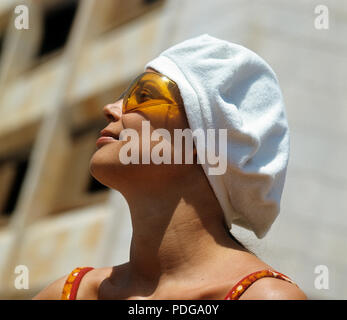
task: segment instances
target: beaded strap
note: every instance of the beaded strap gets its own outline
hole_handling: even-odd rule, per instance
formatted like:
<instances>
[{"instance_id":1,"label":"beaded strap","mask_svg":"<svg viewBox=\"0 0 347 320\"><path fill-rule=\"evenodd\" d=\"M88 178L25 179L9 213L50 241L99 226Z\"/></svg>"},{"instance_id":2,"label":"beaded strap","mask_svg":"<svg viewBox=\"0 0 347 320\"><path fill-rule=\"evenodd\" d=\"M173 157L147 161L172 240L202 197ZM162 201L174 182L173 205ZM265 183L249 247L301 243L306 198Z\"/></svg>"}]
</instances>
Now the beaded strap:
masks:
<instances>
[{"instance_id":1,"label":"beaded strap","mask_svg":"<svg viewBox=\"0 0 347 320\"><path fill-rule=\"evenodd\" d=\"M224 299L225 300L238 300L240 296L244 293L247 288L256 281L262 278L267 277L271 277L284 280L296 285L290 278L278 272L273 271L269 270L262 270L249 274L251 275L248 275L242 279L232 288Z\"/></svg>"},{"instance_id":2,"label":"beaded strap","mask_svg":"<svg viewBox=\"0 0 347 320\"><path fill-rule=\"evenodd\" d=\"M94 269L95 268L89 267L77 267L70 273L66 281L65 282L62 292L61 300L74 300L76 299L77 291L78 288L81 280L84 275L88 272Z\"/></svg>"}]
</instances>

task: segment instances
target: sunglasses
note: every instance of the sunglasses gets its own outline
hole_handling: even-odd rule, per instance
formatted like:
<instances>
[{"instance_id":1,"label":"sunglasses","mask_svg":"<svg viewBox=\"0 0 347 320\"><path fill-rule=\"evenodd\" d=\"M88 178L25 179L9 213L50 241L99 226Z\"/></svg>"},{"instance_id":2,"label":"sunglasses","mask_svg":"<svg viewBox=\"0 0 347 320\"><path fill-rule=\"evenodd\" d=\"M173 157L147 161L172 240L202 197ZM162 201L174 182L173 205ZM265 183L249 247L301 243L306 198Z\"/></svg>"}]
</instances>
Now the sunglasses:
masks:
<instances>
[{"instance_id":1,"label":"sunglasses","mask_svg":"<svg viewBox=\"0 0 347 320\"><path fill-rule=\"evenodd\" d=\"M117 100L123 99L123 103L122 110L123 114L126 113L141 109L162 106L169 106L170 108L173 106L180 107L182 104L180 98L179 90L177 84L166 76L160 73L154 72L144 72L135 78L128 87Z\"/></svg>"}]
</instances>

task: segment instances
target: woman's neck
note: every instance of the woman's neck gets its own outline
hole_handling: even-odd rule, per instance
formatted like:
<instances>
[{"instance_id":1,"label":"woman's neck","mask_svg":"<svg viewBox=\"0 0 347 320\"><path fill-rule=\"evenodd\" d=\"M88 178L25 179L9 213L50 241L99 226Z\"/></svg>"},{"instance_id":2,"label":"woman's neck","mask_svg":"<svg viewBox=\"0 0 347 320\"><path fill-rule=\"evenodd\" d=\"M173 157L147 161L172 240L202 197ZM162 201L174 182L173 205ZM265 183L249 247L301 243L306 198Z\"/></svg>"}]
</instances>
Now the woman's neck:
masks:
<instances>
[{"instance_id":1,"label":"woman's neck","mask_svg":"<svg viewBox=\"0 0 347 320\"><path fill-rule=\"evenodd\" d=\"M204 281L209 282L207 270L215 270L216 263L222 264L224 259L230 260L232 256L236 257L245 250L228 236L223 226L223 213L205 177L200 175L186 178L195 182L182 181L181 185L170 186L167 182L164 188L157 188L155 200L147 188L142 190L139 185L136 193L128 194L127 198L131 214L133 231L130 252L128 286L147 287L150 293L163 284L167 284L174 281L177 285L180 281L186 285L199 283L203 285Z\"/></svg>"}]
</instances>

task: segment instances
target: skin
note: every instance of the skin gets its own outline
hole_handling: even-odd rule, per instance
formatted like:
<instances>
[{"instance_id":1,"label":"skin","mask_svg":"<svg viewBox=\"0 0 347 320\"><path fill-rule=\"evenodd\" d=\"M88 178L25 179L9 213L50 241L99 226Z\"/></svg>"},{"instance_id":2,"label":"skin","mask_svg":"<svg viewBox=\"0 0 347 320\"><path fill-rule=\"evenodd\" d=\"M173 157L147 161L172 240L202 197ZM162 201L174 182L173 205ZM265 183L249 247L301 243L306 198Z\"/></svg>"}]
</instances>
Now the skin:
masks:
<instances>
[{"instance_id":1,"label":"skin","mask_svg":"<svg viewBox=\"0 0 347 320\"><path fill-rule=\"evenodd\" d=\"M85 275L78 290L77 299L138 299L142 300L153 299L223 299L232 287L243 277L253 272L264 269L275 270L230 238L223 226L223 212L200 165L196 163L180 165L123 165L117 156L121 147L124 142L115 140L99 147L91 159L90 168L92 175L103 184L121 192L127 200L130 209L133 231L129 261L123 265L94 269ZM151 120L151 129L166 128L171 132L175 128L189 128L183 107L175 116L168 121L166 112L147 112L143 110L122 114L122 99L104 107L104 115L110 121L106 129L117 135L124 128L132 128L141 133L141 120ZM272 278L264 278L256 281L239 299L306 299L305 294L296 286L286 281ZM63 286L68 275L66 275L50 284L32 299L60 299Z\"/></svg>"}]
</instances>

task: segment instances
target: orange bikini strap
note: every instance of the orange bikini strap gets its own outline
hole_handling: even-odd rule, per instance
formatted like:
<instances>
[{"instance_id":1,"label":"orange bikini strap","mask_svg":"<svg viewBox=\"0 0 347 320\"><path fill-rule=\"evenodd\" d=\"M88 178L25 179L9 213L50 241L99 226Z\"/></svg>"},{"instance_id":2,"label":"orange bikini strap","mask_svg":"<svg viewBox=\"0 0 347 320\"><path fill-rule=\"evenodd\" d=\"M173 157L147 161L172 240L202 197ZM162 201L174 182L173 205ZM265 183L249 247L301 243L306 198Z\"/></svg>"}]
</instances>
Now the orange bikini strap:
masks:
<instances>
[{"instance_id":1,"label":"orange bikini strap","mask_svg":"<svg viewBox=\"0 0 347 320\"><path fill-rule=\"evenodd\" d=\"M88 272L94 269L93 267L77 267L70 273L64 285L61 299L64 300L74 300L76 299L77 291L79 287L79 285L84 275Z\"/></svg>"},{"instance_id":2,"label":"orange bikini strap","mask_svg":"<svg viewBox=\"0 0 347 320\"><path fill-rule=\"evenodd\" d=\"M250 274L245 277L242 279L232 288L224 299L225 300L238 300L240 296L244 293L246 289L256 281L262 278L267 277L271 277L284 280L294 284L296 285L290 278L276 271L266 270L262 270Z\"/></svg>"}]
</instances>

